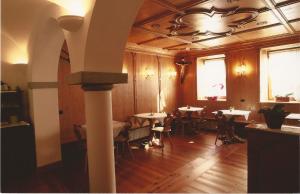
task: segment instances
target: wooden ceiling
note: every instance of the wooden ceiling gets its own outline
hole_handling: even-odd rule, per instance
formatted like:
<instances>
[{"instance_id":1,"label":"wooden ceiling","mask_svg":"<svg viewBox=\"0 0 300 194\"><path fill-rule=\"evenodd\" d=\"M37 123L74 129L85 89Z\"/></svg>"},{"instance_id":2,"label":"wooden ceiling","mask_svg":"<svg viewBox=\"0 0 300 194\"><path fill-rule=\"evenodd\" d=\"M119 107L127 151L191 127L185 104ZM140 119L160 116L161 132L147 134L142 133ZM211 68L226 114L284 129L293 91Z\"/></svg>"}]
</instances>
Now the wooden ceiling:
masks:
<instances>
[{"instance_id":1,"label":"wooden ceiling","mask_svg":"<svg viewBox=\"0 0 300 194\"><path fill-rule=\"evenodd\" d=\"M143 47L158 48L171 51L204 50L231 44L259 40L266 38L275 37L286 35L286 36L300 34L300 0L145 0L137 16L127 41Z\"/></svg>"}]
</instances>

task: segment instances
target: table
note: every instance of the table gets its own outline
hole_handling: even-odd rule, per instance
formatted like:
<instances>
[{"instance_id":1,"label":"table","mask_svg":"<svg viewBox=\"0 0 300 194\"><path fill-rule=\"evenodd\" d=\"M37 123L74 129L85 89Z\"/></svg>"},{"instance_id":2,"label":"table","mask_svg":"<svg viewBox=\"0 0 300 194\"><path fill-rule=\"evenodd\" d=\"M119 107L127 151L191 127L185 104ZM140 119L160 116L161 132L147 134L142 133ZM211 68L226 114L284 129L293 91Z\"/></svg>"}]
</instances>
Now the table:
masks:
<instances>
[{"instance_id":1,"label":"table","mask_svg":"<svg viewBox=\"0 0 300 194\"><path fill-rule=\"evenodd\" d=\"M177 109L181 112L186 112L189 119L190 117L191 119L191 116L193 112L198 112L199 113L204 109L200 107L181 107Z\"/></svg>"},{"instance_id":2,"label":"table","mask_svg":"<svg viewBox=\"0 0 300 194\"><path fill-rule=\"evenodd\" d=\"M237 116L242 116L246 119L244 120L248 120L249 116L249 115L251 112L252 111L241 110L237 110L233 109L235 110L218 110L221 111L222 111L224 115L228 118L231 118ZM218 111L214 111L214 112L211 113L216 114L217 114Z\"/></svg>"},{"instance_id":3,"label":"table","mask_svg":"<svg viewBox=\"0 0 300 194\"><path fill-rule=\"evenodd\" d=\"M227 139L229 143L241 143L245 141L239 137L235 134L234 129L235 131L234 121L235 117L240 116L242 116L246 119L244 120L248 120L249 116L249 115L251 111L242 110L238 110L232 109L234 110L220 110L226 118L226 122L225 120L227 126L231 126L231 128L226 132L229 134ZM211 112L216 115L219 112L217 111Z\"/></svg>"},{"instance_id":4,"label":"table","mask_svg":"<svg viewBox=\"0 0 300 194\"><path fill-rule=\"evenodd\" d=\"M117 121L113 121L113 136L114 138L118 136L121 131L124 130L125 126L126 128L127 123L125 122ZM82 129L86 131L87 126L86 125L85 123L83 126L82 124Z\"/></svg>"},{"instance_id":5,"label":"table","mask_svg":"<svg viewBox=\"0 0 300 194\"><path fill-rule=\"evenodd\" d=\"M167 115L166 113L141 113L139 114L133 115L138 118L145 119L149 120L150 126L149 131L150 129L149 144L150 146L155 145L155 144L160 146L161 147L159 140L156 139L154 134L152 130L152 129L154 126L155 120L157 120L161 123L163 123L164 118L168 116Z\"/></svg>"},{"instance_id":6,"label":"table","mask_svg":"<svg viewBox=\"0 0 300 194\"><path fill-rule=\"evenodd\" d=\"M300 122L300 114L298 113L292 113L290 114L286 117L284 118L294 120L299 120Z\"/></svg>"},{"instance_id":7,"label":"table","mask_svg":"<svg viewBox=\"0 0 300 194\"><path fill-rule=\"evenodd\" d=\"M166 113L142 113L134 115L135 117L143 119L148 119L150 124L150 127L153 127L155 120L157 120L161 123L163 123L164 118L168 116L167 115Z\"/></svg>"}]
</instances>

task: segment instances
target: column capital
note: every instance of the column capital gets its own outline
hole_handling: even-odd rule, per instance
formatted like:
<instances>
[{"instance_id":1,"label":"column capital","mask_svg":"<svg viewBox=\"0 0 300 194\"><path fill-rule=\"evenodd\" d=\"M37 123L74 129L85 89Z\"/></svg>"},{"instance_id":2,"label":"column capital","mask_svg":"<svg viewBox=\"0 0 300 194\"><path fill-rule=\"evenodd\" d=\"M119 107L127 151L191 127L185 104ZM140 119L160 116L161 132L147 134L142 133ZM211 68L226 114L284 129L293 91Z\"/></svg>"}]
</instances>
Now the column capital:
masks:
<instances>
[{"instance_id":1,"label":"column capital","mask_svg":"<svg viewBox=\"0 0 300 194\"><path fill-rule=\"evenodd\" d=\"M128 81L128 74L124 73L120 73L100 72L92 72L83 71L79 72L73 73L67 77L68 83L71 85L81 85L82 89L86 91L96 91L111 90L113 86L113 84L127 83Z\"/></svg>"}]
</instances>

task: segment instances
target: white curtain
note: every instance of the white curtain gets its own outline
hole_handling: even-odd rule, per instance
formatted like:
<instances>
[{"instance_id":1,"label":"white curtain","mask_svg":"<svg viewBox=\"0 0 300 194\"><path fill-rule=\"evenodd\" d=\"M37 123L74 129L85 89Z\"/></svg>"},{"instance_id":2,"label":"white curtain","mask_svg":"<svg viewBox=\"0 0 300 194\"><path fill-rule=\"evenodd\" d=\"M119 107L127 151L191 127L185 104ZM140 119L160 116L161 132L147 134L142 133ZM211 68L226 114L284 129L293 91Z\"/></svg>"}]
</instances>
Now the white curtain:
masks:
<instances>
[{"instance_id":1,"label":"white curtain","mask_svg":"<svg viewBox=\"0 0 300 194\"><path fill-rule=\"evenodd\" d=\"M291 50L287 50L271 52L269 54L269 68L268 66L269 72L269 89L272 97L279 96L284 96L288 94L292 93L292 95L296 100L300 100L300 49L293 49Z\"/></svg>"},{"instance_id":2,"label":"white curtain","mask_svg":"<svg viewBox=\"0 0 300 194\"><path fill-rule=\"evenodd\" d=\"M197 87L198 99L204 99L209 96L226 97L226 67L225 63L224 58L220 58L216 59L212 59L200 61L197 65Z\"/></svg>"}]
</instances>

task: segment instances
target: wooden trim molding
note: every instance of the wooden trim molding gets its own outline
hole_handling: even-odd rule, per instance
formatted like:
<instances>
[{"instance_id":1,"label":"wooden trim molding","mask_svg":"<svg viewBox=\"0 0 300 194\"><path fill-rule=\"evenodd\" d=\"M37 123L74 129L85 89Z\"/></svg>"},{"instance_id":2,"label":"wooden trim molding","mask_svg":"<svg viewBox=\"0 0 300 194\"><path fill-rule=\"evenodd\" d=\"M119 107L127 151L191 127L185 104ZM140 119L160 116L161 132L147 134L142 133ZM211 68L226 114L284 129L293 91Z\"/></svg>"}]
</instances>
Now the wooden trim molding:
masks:
<instances>
[{"instance_id":1,"label":"wooden trim molding","mask_svg":"<svg viewBox=\"0 0 300 194\"><path fill-rule=\"evenodd\" d=\"M31 89L39 89L54 88L58 88L58 82L28 82L28 88Z\"/></svg>"}]
</instances>

